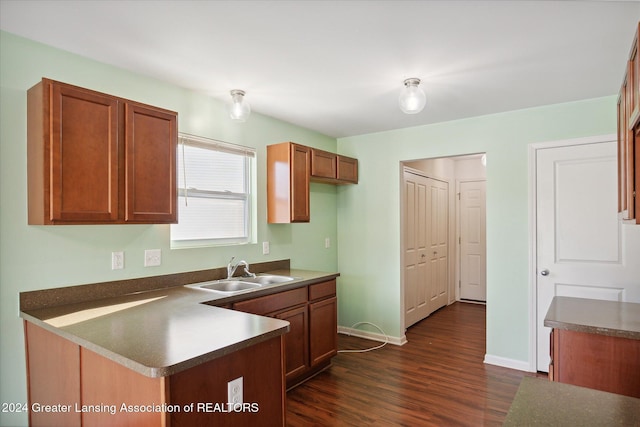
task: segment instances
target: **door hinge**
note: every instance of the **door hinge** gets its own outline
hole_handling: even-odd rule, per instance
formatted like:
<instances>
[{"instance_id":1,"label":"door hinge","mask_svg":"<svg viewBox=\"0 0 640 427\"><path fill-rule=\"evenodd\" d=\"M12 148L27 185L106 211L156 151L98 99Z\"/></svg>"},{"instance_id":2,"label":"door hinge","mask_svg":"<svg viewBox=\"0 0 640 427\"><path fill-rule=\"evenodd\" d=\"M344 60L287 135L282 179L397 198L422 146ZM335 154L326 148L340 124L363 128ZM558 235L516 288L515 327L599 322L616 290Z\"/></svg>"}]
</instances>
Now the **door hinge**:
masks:
<instances>
[{"instance_id":1,"label":"door hinge","mask_svg":"<svg viewBox=\"0 0 640 427\"><path fill-rule=\"evenodd\" d=\"M457 194L459 201L461 198L461 194L459 191Z\"/></svg>"}]
</instances>

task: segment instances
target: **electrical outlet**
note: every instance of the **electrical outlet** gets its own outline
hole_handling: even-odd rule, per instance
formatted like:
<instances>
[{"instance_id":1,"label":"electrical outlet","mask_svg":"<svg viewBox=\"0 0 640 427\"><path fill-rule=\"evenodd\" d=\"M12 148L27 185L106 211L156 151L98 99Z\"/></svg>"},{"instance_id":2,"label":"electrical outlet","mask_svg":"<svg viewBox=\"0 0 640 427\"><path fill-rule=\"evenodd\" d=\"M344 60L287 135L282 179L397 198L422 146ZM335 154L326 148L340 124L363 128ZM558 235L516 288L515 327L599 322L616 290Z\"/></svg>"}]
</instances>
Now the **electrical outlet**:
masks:
<instances>
[{"instance_id":1,"label":"electrical outlet","mask_svg":"<svg viewBox=\"0 0 640 427\"><path fill-rule=\"evenodd\" d=\"M124 252L122 251L118 251L116 252L112 252L111 265L112 270L123 269L124 267Z\"/></svg>"},{"instance_id":2,"label":"electrical outlet","mask_svg":"<svg viewBox=\"0 0 640 427\"><path fill-rule=\"evenodd\" d=\"M231 406L243 403L243 377L240 377L228 382L228 402L230 406Z\"/></svg>"},{"instance_id":3,"label":"electrical outlet","mask_svg":"<svg viewBox=\"0 0 640 427\"><path fill-rule=\"evenodd\" d=\"M327 237L325 239L325 248L330 248L331 244L330 239L331 238Z\"/></svg>"},{"instance_id":4,"label":"electrical outlet","mask_svg":"<svg viewBox=\"0 0 640 427\"><path fill-rule=\"evenodd\" d=\"M270 243L267 241L263 242L262 243L262 251L263 255L266 255L270 253Z\"/></svg>"},{"instance_id":5,"label":"electrical outlet","mask_svg":"<svg viewBox=\"0 0 640 427\"><path fill-rule=\"evenodd\" d=\"M144 266L147 267L153 266L157 266L161 265L161 249L154 249L150 250L145 250Z\"/></svg>"}]
</instances>

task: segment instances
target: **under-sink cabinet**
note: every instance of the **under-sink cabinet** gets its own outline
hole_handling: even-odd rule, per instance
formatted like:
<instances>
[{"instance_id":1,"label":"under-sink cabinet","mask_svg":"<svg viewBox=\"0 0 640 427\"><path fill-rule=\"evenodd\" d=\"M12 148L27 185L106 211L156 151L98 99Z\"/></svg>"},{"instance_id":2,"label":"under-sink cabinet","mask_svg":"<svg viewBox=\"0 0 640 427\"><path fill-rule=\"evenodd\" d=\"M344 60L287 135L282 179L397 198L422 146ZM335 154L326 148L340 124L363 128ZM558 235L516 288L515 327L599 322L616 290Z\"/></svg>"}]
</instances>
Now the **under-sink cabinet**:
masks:
<instances>
[{"instance_id":1,"label":"under-sink cabinet","mask_svg":"<svg viewBox=\"0 0 640 427\"><path fill-rule=\"evenodd\" d=\"M83 88L47 79L43 79L27 92L27 124L28 221L31 225L140 223L149 224L177 222L176 152L177 142L177 113Z\"/></svg>"},{"instance_id":2,"label":"under-sink cabinet","mask_svg":"<svg viewBox=\"0 0 640 427\"><path fill-rule=\"evenodd\" d=\"M290 330L284 337L285 372L287 388L291 388L330 366L332 357L337 354L337 312L336 279L328 281L234 303L232 309L249 313L273 317L290 322Z\"/></svg>"}]
</instances>

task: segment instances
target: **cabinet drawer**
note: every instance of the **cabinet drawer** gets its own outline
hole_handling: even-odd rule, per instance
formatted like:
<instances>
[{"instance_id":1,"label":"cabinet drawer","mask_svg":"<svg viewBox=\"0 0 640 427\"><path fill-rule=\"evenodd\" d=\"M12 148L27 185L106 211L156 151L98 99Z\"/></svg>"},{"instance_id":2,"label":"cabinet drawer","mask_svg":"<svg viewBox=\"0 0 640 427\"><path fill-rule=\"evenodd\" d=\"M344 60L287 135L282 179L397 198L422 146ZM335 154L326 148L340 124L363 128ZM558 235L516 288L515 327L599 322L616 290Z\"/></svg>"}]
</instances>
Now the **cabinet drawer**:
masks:
<instances>
[{"instance_id":1,"label":"cabinet drawer","mask_svg":"<svg viewBox=\"0 0 640 427\"><path fill-rule=\"evenodd\" d=\"M239 302L233 304L233 309L236 310L261 315L267 314L305 303L307 300L307 287L302 287L300 288L275 294Z\"/></svg>"},{"instance_id":2,"label":"cabinet drawer","mask_svg":"<svg viewBox=\"0 0 640 427\"><path fill-rule=\"evenodd\" d=\"M309 286L309 300L315 300L335 296L336 294L336 280L334 279L330 281L312 285Z\"/></svg>"}]
</instances>

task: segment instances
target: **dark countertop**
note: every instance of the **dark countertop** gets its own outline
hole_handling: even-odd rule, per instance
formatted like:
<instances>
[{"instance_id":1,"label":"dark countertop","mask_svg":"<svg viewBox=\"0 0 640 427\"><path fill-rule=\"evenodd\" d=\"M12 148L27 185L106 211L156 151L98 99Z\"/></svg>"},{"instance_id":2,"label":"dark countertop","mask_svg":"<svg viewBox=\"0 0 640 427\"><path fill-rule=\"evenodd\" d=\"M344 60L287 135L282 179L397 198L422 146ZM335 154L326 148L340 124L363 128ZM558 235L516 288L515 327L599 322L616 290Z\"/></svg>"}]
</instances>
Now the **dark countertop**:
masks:
<instances>
[{"instance_id":1,"label":"dark countertop","mask_svg":"<svg viewBox=\"0 0 640 427\"><path fill-rule=\"evenodd\" d=\"M611 301L566 297L554 297L545 318L544 323L547 327L626 338L633 339L640 339L640 303L635 303Z\"/></svg>"},{"instance_id":2,"label":"dark countertop","mask_svg":"<svg viewBox=\"0 0 640 427\"><path fill-rule=\"evenodd\" d=\"M283 334L289 330L289 323L282 320L235 311L215 306L283 291L334 278L339 274L301 270L276 270L268 273L295 276L296 280L230 296L184 286L177 286L128 294L96 300L21 311L20 317L148 377L168 376L197 365Z\"/></svg>"},{"instance_id":3,"label":"dark countertop","mask_svg":"<svg viewBox=\"0 0 640 427\"><path fill-rule=\"evenodd\" d=\"M524 377L520 385L507 415L504 426L601 426L605 427L622 426L640 426L640 399L546 380L541 378Z\"/></svg>"}]
</instances>

